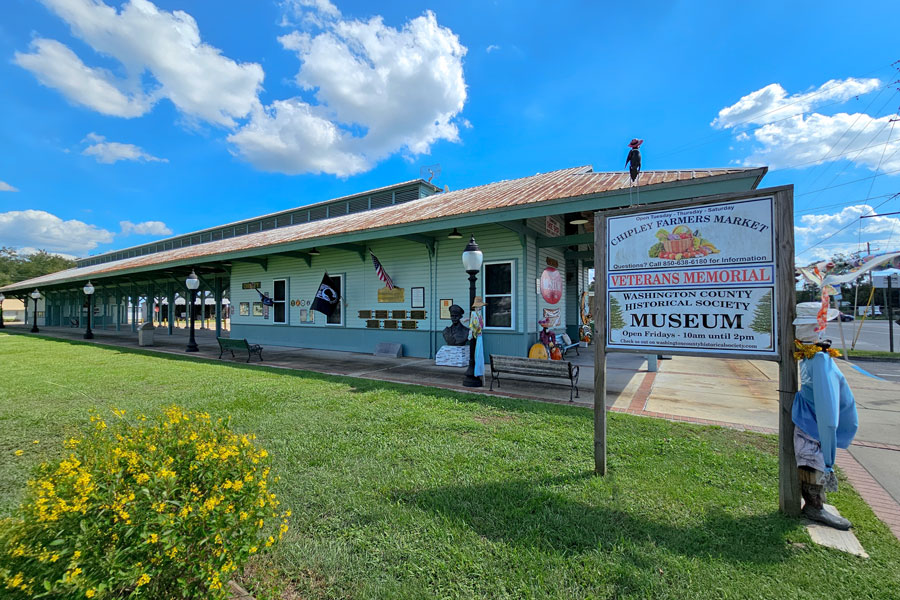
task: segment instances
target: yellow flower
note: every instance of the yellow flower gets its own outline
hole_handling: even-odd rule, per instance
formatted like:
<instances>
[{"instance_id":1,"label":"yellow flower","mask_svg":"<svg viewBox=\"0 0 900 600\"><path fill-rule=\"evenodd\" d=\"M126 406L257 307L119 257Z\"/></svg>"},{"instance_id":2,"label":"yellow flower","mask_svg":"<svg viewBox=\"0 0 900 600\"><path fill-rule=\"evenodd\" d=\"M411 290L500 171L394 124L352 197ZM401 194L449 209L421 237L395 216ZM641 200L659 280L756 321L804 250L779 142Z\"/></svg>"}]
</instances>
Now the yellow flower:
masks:
<instances>
[{"instance_id":1,"label":"yellow flower","mask_svg":"<svg viewBox=\"0 0 900 600\"><path fill-rule=\"evenodd\" d=\"M22 456L24 453L24 451L20 449L17 449L14 454L17 456Z\"/></svg>"},{"instance_id":2,"label":"yellow flower","mask_svg":"<svg viewBox=\"0 0 900 600\"><path fill-rule=\"evenodd\" d=\"M73 559L76 559L80 558L81 554L81 552L77 550L73 553Z\"/></svg>"},{"instance_id":3,"label":"yellow flower","mask_svg":"<svg viewBox=\"0 0 900 600\"><path fill-rule=\"evenodd\" d=\"M146 473L140 473L135 478L137 483L140 484L146 483L150 478Z\"/></svg>"},{"instance_id":4,"label":"yellow flower","mask_svg":"<svg viewBox=\"0 0 900 600\"><path fill-rule=\"evenodd\" d=\"M96 594L96 590L93 588L90 589L85 592L85 596L88 598L93 598Z\"/></svg>"},{"instance_id":5,"label":"yellow flower","mask_svg":"<svg viewBox=\"0 0 900 600\"><path fill-rule=\"evenodd\" d=\"M33 444L38 444L40 443L39 440L33 440Z\"/></svg>"},{"instance_id":6,"label":"yellow flower","mask_svg":"<svg viewBox=\"0 0 900 600\"><path fill-rule=\"evenodd\" d=\"M154 543L154 544L158 542L158 535L155 533L150 533L148 537L148 543Z\"/></svg>"},{"instance_id":7,"label":"yellow flower","mask_svg":"<svg viewBox=\"0 0 900 600\"><path fill-rule=\"evenodd\" d=\"M138 579L136 582L136 587L140 587L148 583L151 579L149 575L145 573L143 573Z\"/></svg>"}]
</instances>

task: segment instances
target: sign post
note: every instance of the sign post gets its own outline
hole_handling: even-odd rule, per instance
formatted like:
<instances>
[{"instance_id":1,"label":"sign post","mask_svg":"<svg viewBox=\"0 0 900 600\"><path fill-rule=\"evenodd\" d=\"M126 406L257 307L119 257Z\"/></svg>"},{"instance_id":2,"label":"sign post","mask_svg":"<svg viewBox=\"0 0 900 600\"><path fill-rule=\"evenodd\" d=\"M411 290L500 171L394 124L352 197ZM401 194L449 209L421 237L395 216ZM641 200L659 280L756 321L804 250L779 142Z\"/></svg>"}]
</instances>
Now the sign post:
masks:
<instances>
[{"instance_id":1,"label":"sign post","mask_svg":"<svg viewBox=\"0 0 900 600\"><path fill-rule=\"evenodd\" d=\"M595 265L597 269L598 309L595 313L599 341L595 355L595 473L606 474L606 355L608 351L772 360L780 363L779 457L780 507L787 514L799 514L799 490L793 448L792 402L797 386L797 368L793 356L792 323L795 311L792 186L787 186L596 213L595 220Z\"/></svg>"}]
</instances>

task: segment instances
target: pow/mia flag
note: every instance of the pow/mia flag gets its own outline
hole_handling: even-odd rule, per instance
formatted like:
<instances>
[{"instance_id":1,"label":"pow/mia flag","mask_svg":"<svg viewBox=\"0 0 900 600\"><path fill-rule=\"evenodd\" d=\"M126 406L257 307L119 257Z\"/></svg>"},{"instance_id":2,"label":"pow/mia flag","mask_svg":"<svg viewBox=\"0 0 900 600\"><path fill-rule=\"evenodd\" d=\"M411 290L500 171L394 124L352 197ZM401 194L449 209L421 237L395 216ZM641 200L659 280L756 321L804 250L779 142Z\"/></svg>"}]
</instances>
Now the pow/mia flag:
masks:
<instances>
[{"instance_id":1,"label":"pow/mia flag","mask_svg":"<svg viewBox=\"0 0 900 600\"><path fill-rule=\"evenodd\" d=\"M334 312L340 298L339 294L336 290L339 286L326 272L316 294L315 298L310 308L327 316L331 316Z\"/></svg>"}]
</instances>

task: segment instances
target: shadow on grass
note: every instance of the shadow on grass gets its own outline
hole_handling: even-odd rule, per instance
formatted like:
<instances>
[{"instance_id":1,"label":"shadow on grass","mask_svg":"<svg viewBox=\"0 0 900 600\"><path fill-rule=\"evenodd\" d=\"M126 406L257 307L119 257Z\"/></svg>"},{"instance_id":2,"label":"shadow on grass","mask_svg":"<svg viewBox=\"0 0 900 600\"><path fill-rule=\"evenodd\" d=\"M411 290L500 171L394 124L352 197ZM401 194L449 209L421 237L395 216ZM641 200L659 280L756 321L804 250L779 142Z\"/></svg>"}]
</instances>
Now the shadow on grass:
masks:
<instances>
[{"instance_id":1,"label":"shadow on grass","mask_svg":"<svg viewBox=\"0 0 900 600\"><path fill-rule=\"evenodd\" d=\"M180 355L158 350L126 347L100 342L87 342L79 340L38 335L31 335L19 330L12 335L21 335L35 341L66 344L74 346L86 346L125 355L134 355L170 361L201 364L234 369L259 371L308 380L342 384L348 386L350 393L366 393L384 391L424 396L444 400L448 399L479 404L508 411L538 414L590 415L587 408L546 402L538 400L508 398L486 394L473 394L421 384L407 384L343 375L334 375L313 371L267 365L263 363L234 362L228 357L223 360L193 355Z\"/></svg>"},{"instance_id":2,"label":"shadow on grass","mask_svg":"<svg viewBox=\"0 0 900 600\"><path fill-rule=\"evenodd\" d=\"M685 526L665 520L665 507L659 509L658 518L631 513L625 508L597 506L575 500L550 488L592 478L591 472L582 475L533 480L522 480L461 486L444 486L425 490L403 491L394 494L395 501L438 514L490 540L538 550L565 554L598 551L632 552L631 560L648 555L640 550L661 547L679 555L701 558L711 557L732 562L766 564L782 562L790 557L784 535L797 528L797 521L775 512L735 517L718 508ZM635 509L647 511L650 507L642 506Z\"/></svg>"}]
</instances>

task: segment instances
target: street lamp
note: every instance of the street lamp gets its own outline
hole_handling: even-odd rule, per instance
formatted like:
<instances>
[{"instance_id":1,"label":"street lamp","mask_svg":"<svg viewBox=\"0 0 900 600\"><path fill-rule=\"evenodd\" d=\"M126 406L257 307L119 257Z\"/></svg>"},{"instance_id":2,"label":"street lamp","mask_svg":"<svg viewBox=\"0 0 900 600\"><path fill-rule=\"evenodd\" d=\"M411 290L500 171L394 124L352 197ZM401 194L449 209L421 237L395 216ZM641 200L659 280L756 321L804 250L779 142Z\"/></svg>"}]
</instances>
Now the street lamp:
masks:
<instances>
[{"instance_id":1,"label":"street lamp","mask_svg":"<svg viewBox=\"0 0 900 600\"><path fill-rule=\"evenodd\" d=\"M190 313L190 332L189 341L186 348L186 352L198 352L199 348L195 340L195 312L194 303L196 299L197 290L200 284L199 279L193 270L185 282L186 286L190 292L190 299L189 303Z\"/></svg>"},{"instance_id":2,"label":"street lamp","mask_svg":"<svg viewBox=\"0 0 900 600\"><path fill-rule=\"evenodd\" d=\"M41 295L38 289L36 289L30 294L34 302L34 307L33 326L30 331L34 333L40 332L37 326L37 315L38 301Z\"/></svg>"},{"instance_id":3,"label":"street lamp","mask_svg":"<svg viewBox=\"0 0 900 600\"><path fill-rule=\"evenodd\" d=\"M5 328L5 325L3 319L2 308L2 304L5 299L5 298L4 294L0 293L0 328Z\"/></svg>"},{"instance_id":4,"label":"street lamp","mask_svg":"<svg viewBox=\"0 0 900 600\"><path fill-rule=\"evenodd\" d=\"M474 239L474 235L472 235L469 242L462 253L462 260L464 268L469 275L470 290L469 297L470 317L476 294L476 285L477 275L481 270L483 259L483 255ZM474 376L475 362L476 340L474 337L470 341L469 364L462 384L466 387L482 387L483 383L482 378Z\"/></svg>"},{"instance_id":5,"label":"street lamp","mask_svg":"<svg viewBox=\"0 0 900 600\"><path fill-rule=\"evenodd\" d=\"M87 323L86 330L84 334L84 339L93 339L94 337L91 328L92 304L92 296L95 290L93 285L89 282L84 286L83 291L87 298Z\"/></svg>"}]
</instances>

